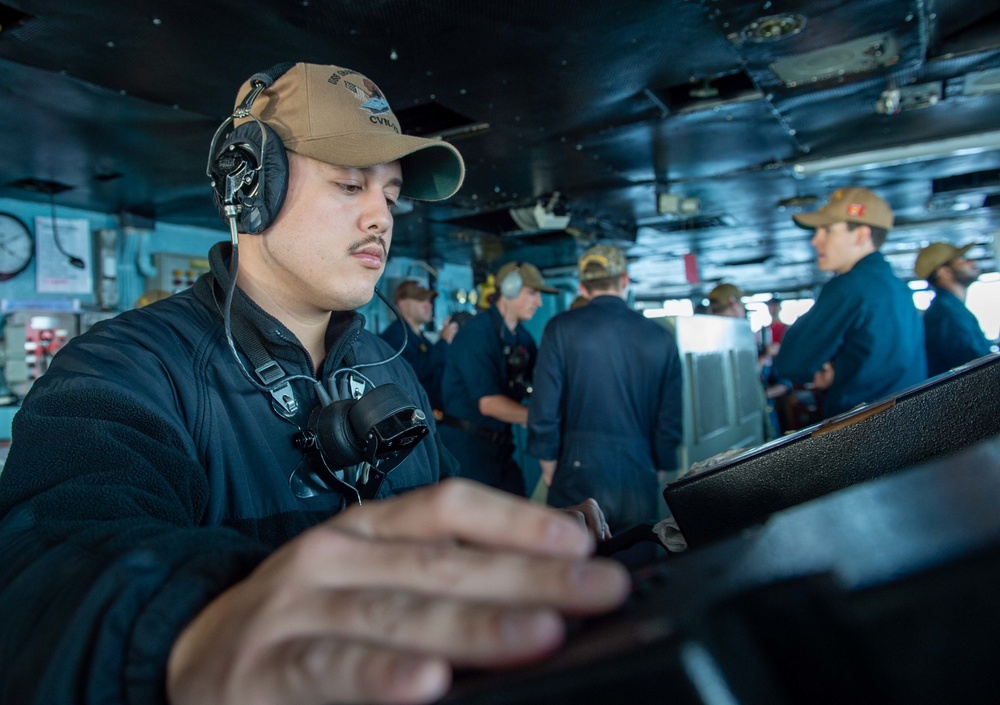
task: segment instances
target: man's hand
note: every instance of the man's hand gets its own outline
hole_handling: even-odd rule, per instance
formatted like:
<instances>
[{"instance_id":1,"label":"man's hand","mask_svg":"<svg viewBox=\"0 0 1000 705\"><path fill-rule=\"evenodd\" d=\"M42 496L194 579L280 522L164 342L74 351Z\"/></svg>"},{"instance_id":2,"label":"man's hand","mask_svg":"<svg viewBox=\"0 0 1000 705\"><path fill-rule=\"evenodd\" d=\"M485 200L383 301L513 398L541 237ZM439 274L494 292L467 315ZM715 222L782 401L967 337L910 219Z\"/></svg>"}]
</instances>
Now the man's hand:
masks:
<instances>
[{"instance_id":1,"label":"man's hand","mask_svg":"<svg viewBox=\"0 0 1000 705\"><path fill-rule=\"evenodd\" d=\"M542 480L547 487L551 487L552 482L559 462L555 460L546 460L542 459L538 461L541 471Z\"/></svg>"},{"instance_id":2,"label":"man's hand","mask_svg":"<svg viewBox=\"0 0 1000 705\"><path fill-rule=\"evenodd\" d=\"M175 642L168 667L167 688L171 704L320 705L331 703L424 703L446 693L454 667L503 667L534 660L556 649L565 637L562 614L583 615L607 611L621 604L629 592L629 576L617 562L588 557L595 544L582 525L597 518L592 509L583 508L584 522L466 480L448 480L437 486L412 492L400 498L353 508L303 534L276 551L247 578L216 598L191 622Z\"/></svg>"},{"instance_id":3,"label":"man's hand","mask_svg":"<svg viewBox=\"0 0 1000 705\"><path fill-rule=\"evenodd\" d=\"M440 333L440 338L450 344L453 340L459 329L459 325L448 317L445 320Z\"/></svg>"},{"instance_id":4,"label":"man's hand","mask_svg":"<svg viewBox=\"0 0 1000 705\"><path fill-rule=\"evenodd\" d=\"M483 415L491 417L505 423L527 426L528 417L528 407L502 394L479 397L477 404L479 412Z\"/></svg>"},{"instance_id":5,"label":"man's hand","mask_svg":"<svg viewBox=\"0 0 1000 705\"><path fill-rule=\"evenodd\" d=\"M813 389L824 390L829 389L833 383L835 374L832 362L827 362L814 374L813 385Z\"/></svg>"},{"instance_id":6,"label":"man's hand","mask_svg":"<svg viewBox=\"0 0 1000 705\"><path fill-rule=\"evenodd\" d=\"M598 541L604 541L613 537L604 515L597 501L591 497L580 504L569 507L562 510L576 517L587 530L590 535Z\"/></svg>"},{"instance_id":7,"label":"man's hand","mask_svg":"<svg viewBox=\"0 0 1000 705\"><path fill-rule=\"evenodd\" d=\"M598 542L607 540L611 538L611 533L602 510L595 499L590 498L580 504L566 508L563 511L575 516L587 530L590 535ZM550 487L558 465L558 460L551 460L539 459L542 479L546 487Z\"/></svg>"}]
</instances>

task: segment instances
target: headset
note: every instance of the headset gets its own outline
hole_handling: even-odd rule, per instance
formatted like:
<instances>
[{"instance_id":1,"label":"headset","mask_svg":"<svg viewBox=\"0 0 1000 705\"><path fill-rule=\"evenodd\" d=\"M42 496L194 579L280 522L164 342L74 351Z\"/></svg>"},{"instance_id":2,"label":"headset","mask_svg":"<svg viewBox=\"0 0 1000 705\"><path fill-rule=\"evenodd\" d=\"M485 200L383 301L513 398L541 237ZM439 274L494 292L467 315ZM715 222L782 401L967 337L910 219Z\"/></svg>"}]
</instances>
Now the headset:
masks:
<instances>
[{"instance_id":1,"label":"headset","mask_svg":"<svg viewBox=\"0 0 1000 705\"><path fill-rule=\"evenodd\" d=\"M524 284L520 269L524 263L521 261L517 261L512 271L506 274L498 284L498 289L503 297L510 299L516 298L522 290Z\"/></svg>"},{"instance_id":2,"label":"headset","mask_svg":"<svg viewBox=\"0 0 1000 705\"><path fill-rule=\"evenodd\" d=\"M252 377L238 354L233 336L231 311L238 271L239 233L258 234L271 225L282 207L287 190L288 162L284 145L276 132L251 112L256 97L296 64L282 63L250 77L250 91L227 119L218 127L211 142L206 173L211 181L215 206L229 228L233 247L230 265L230 280L223 309L224 329L230 350L244 377L258 390L271 394L275 413L291 421L299 408L289 382L306 379L314 388L320 404L311 411L307 424L292 436L294 445L316 461L296 467L289 478L289 487L298 498L310 497L325 491L336 491L361 503L362 499L374 499L387 473L400 464L429 432L426 417L399 386L389 383L376 386L359 369L386 364L402 354L407 339L388 359L337 369L327 379L328 388L310 375L285 375L273 359L255 370L261 381ZM237 126L220 142L224 130L237 119L249 118L253 120ZM395 306L376 288L375 293L401 318ZM269 372L278 371L277 380L262 374L263 367Z\"/></svg>"},{"instance_id":3,"label":"headset","mask_svg":"<svg viewBox=\"0 0 1000 705\"><path fill-rule=\"evenodd\" d=\"M532 390L531 376L533 365L530 353L524 345L516 343L512 344L506 341L500 324L496 324L497 333L501 343L507 374L508 388L517 399L521 399L531 394ZM514 263L514 268L498 282L497 287L501 295L508 300L516 298L525 286L520 270L525 263L519 260Z\"/></svg>"},{"instance_id":4,"label":"headset","mask_svg":"<svg viewBox=\"0 0 1000 705\"><path fill-rule=\"evenodd\" d=\"M250 91L228 118L219 126L212 140L206 174L211 180L215 205L222 219L238 232L250 234L260 233L272 223L283 204L287 190L288 167L286 151L280 138L274 130L250 112L258 95L293 67L295 63L285 62L250 77ZM237 126L220 142L220 135L234 120L248 117L253 120Z\"/></svg>"}]
</instances>

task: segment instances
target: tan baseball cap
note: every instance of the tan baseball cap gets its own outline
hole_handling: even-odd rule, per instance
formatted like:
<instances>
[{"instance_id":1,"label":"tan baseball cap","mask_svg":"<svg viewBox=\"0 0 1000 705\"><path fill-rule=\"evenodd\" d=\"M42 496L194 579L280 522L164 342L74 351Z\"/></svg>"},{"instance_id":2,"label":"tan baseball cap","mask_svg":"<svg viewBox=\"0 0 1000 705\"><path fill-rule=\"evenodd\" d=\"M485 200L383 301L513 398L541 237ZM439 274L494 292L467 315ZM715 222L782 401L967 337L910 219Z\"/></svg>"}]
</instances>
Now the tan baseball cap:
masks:
<instances>
[{"instance_id":1,"label":"tan baseball cap","mask_svg":"<svg viewBox=\"0 0 1000 705\"><path fill-rule=\"evenodd\" d=\"M394 303L404 299L414 299L420 301L425 301L434 299L439 294L435 291L429 290L413 280L405 280L398 285L394 291L393 297Z\"/></svg>"},{"instance_id":2,"label":"tan baseball cap","mask_svg":"<svg viewBox=\"0 0 1000 705\"><path fill-rule=\"evenodd\" d=\"M940 267L957 258L965 255L975 244L969 244L959 248L945 242L934 242L921 249L917 257L914 268L915 275L922 279L927 279Z\"/></svg>"},{"instance_id":3,"label":"tan baseball cap","mask_svg":"<svg viewBox=\"0 0 1000 705\"><path fill-rule=\"evenodd\" d=\"M400 195L419 200L442 200L457 193L464 178L464 163L457 149L444 141L403 134L398 120L376 84L358 72L337 66L296 63L259 94L252 105L251 113L277 133L288 151L341 167L364 168L400 160L404 183ZM238 107L251 88L251 78L240 89L235 103ZM236 125L252 120L248 117L233 121Z\"/></svg>"},{"instance_id":4,"label":"tan baseball cap","mask_svg":"<svg viewBox=\"0 0 1000 705\"><path fill-rule=\"evenodd\" d=\"M735 300L740 301L744 295L742 291L734 285L729 283L721 283L714 288L707 296L710 303L710 307L713 312L724 310Z\"/></svg>"},{"instance_id":5,"label":"tan baseball cap","mask_svg":"<svg viewBox=\"0 0 1000 705\"><path fill-rule=\"evenodd\" d=\"M627 272L627 261L623 252L618 248L607 245L595 245L584 252L578 262L579 280L586 281L615 277Z\"/></svg>"},{"instance_id":6,"label":"tan baseball cap","mask_svg":"<svg viewBox=\"0 0 1000 705\"><path fill-rule=\"evenodd\" d=\"M558 289L547 285L539 270L534 265L524 262L509 262L501 267L496 276L496 281L498 284L498 289L507 276L516 270L520 274L523 285L544 293L558 293Z\"/></svg>"},{"instance_id":7,"label":"tan baseball cap","mask_svg":"<svg viewBox=\"0 0 1000 705\"><path fill-rule=\"evenodd\" d=\"M837 222L851 222L890 230L894 222L893 211L886 201L867 188L859 187L837 189L830 197L827 203L815 212L794 215L793 220L799 225L805 228L827 227Z\"/></svg>"}]
</instances>

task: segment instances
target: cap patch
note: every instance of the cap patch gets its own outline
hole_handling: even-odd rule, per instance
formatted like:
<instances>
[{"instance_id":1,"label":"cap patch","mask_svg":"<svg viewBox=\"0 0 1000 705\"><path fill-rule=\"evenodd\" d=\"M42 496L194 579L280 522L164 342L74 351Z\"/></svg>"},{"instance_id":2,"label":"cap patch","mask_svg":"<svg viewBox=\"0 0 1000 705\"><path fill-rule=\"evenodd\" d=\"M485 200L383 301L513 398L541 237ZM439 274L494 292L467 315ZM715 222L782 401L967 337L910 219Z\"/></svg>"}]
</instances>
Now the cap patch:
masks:
<instances>
[{"instance_id":1,"label":"cap patch","mask_svg":"<svg viewBox=\"0 0 1000 705\"><path fill-rule=\"evenodd\" d=\"M866 207L864 204L856 203L848 203L846 210L847 215L854 217L864 217L866 211Z\"/></svg>"},{"instance_id":2,"label":"cap patch","mask_svg":"<svg viewBox=\"0 0 1000 705\"><path fill-rule=\"evenodd\" d=\"M355 93L360 99L364 100L361 107L373 115L377 115L389 111L390 107L387 101L374 83L365 78L365 84L363 89L350 82L345 82L345 85Z\"/></svg>"}]
</instances>

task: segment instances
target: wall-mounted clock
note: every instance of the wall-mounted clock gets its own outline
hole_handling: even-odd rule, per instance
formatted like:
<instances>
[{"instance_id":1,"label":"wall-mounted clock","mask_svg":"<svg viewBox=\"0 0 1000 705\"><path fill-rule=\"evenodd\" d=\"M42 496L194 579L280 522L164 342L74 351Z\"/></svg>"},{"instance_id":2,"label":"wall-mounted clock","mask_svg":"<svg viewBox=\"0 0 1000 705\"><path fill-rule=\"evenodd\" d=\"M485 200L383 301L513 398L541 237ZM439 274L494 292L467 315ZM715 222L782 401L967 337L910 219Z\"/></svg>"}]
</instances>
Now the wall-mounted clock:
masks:
<instances>
[{"instance_id":1,"label":"wall-mounted clock","mask_svg":"<svg viewBox=\"0 0 1000 705\"><path fill-rule=\"evenodd\" d=\"M5 281L15 276L26 269L34 256L35 251L33 234L25 223L12 214L0 212L0 281Z\"/></svg>"}]
</instances>

